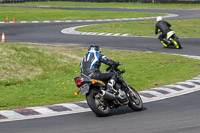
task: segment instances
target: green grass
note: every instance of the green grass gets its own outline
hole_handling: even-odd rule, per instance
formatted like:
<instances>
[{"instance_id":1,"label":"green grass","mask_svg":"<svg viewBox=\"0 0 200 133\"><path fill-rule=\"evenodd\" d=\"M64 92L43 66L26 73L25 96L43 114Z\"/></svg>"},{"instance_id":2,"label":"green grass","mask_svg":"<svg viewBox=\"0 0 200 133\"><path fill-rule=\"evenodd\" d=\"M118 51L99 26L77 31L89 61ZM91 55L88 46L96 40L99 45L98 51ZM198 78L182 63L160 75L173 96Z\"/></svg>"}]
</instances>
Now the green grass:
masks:
<instances>
[{"instance_id":1,"label":"green grass","mask_svg":"<svg viewBox=\"0 0 200 133\"><path fill-rule=\"evenodd\" d=\"M125 3L117 2L104 3L86 2L28 2L24 3L10 4L11 5L18 5L35 6L46 6L63 7L87 7L104 8L153 8L170 9L200 9L200 4L166 4L152 3L148 3L130 2Z\"/></svg>"},{"instance_id":2,"label":"green grass","mask_svg":"<svg viewBox=\"0 0 200 133\"><path fill-rule=\"evenodd\" d=\"M70 10L52 9L48 9L28 8L22 8L14 7L16 8L10 7L0 7L0 21L4 21L6 20L6 16L9 20L10 21L12 21L13 17L15 17L16 21L35 21L54 20L87 20L94 19L92 20L99 19L106 19L125 18L130 18L145 17L149 17L161 15L165 15L163 14L152 13L142 12L122 12L102 11L88 11Z\"/></svg>"},{"instance_id":3,"label":"green grass","mask_svg":"<svg viewBox=\"0 0 200 133\"><path fill-rule=\"evenodd\" d=\"M143 21L139 22L133 21L131 22L118 22L114 23L102 24L90 26L80 28L76 29L79 31L88 32L99 32L116 33L127 33L131 34L135 36L155 36L155 27L156 21ZM168 22L172 24L172 25L171 29L175 31L178 37L200 37L200 19L191 19L189 20L169 20ZM142 30L141 28L142 26Z\"/></svg>"},{"instance_id":4,"label":"green grass","mask_svg":"<svg viewBox=\"0 0 200 133\"><path fill-rule=\"evenodd\" d=\"M36 45L32 44L12 43L0 43L0 110L7 109L21 108L26 107L53 104L83 100L86 98L80 95L74 97L73 92L79 89L74 84L73 78L80 73L80 69L79 64L82 58L87 51L87 48L72 47L66 46ZM103 49L102 51L106 56L118 61L125 65L120 66L120 69L126 69L127 73L124 74L126 82L138 90L138 91L173 83L186 80L194 77L200 74L199 68L200 66L200 61L183 57L158 53L149 53L143 52ZM103 65L101 70L105 72L106 65Z\"/></svg>"}]
</instances>

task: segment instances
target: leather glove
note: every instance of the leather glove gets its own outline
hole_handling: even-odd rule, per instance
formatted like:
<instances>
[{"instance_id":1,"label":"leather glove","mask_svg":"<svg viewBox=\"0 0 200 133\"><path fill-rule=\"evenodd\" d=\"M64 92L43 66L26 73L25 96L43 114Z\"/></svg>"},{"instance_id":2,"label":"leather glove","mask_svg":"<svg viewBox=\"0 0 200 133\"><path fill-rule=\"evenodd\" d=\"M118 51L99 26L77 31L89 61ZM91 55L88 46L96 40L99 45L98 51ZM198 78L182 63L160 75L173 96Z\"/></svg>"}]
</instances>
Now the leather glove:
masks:
<instances>
[{"instance_id":1,"label":"leather glove","mask_svg":"<svg viewBox=\"0 0 200 133\"><path fill-rule=\"evenodd\" d=\"M117 66L120 64L117 60L116 62L115 62Z\"/></svg>"}]
</instances>

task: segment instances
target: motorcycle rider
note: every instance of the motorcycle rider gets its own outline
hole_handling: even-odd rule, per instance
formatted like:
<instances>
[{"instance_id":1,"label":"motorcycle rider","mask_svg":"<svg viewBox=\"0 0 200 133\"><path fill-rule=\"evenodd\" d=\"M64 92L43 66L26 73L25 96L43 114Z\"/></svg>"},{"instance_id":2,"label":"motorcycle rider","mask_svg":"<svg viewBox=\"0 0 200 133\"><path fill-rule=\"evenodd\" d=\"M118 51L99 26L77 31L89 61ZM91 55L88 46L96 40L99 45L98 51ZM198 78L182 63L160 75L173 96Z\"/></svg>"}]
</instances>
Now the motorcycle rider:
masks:
<instances>
[{"instance_id":1,"label":"motorcycle rider","mask_svg":"<svg viewBox=\"0 0 200 133\"><path fill-rule=\"evenodd\" d=\"M91 45L88 50L88 51L87 55L86 53L80 64L81 68L81 73L90 77L90 78L99 80L104 81L108 81L107 87L108 91L113 93L117 91L112 87L115 85L115 84L117 80L117 76L116 73L112 72L100 72L100 67L102 62L103 63L110 66L115 65L119 65L119 62L116 62L110 59L109 59L101 53L101 51L100 47L95 45Z\"/></svg>"},{"instance_id":2,"label":"motorcycle rider","mask_svg":"<svg viewBox=\"0 0 200 133\"><path fill-rule=\"evenodd\" d=\"M158 34L158 30L160 30L160 34L158 38L165 47L168 47L168 45L166 44L164 39L169 31L171 31L170 26L171 28L171 24L166 21L162 20L162 17L160 16L159 15L156 19L157 22L155 26L155 34Z\"/></svg>"}]
</instances>

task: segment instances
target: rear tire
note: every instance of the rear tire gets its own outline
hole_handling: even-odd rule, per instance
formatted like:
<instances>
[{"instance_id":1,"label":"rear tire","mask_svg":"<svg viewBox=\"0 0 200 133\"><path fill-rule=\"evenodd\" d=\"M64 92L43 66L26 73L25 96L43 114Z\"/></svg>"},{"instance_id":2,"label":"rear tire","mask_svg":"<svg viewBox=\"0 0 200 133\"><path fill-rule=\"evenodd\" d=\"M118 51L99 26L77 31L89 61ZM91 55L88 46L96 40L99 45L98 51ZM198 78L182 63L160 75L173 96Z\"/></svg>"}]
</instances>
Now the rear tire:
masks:
<instances>
[{"instance_id":1,"label":"rear tire","mask_svg":"<svg viewBox=\"0 0 200 133\"><path fill-rule=\"evenodd\" d=\"M140 96L135 89L134 90L131 86L127 86L129 87L129 92L132 94L128 94L129 100L128 106L132 109L136 111L141 111L143 108L143 104L142 100Z\"/></svg>"},{"instance_id":2,"label":"rear tire","mask_svg":"<svg viewBox=\"0 0 200 133\"><path fill-rule=\"evenodd\" d=\"M163 40L161 42L164 47L167 48L169 47L167 43Z\"/></svg>"},{"instance_id":3,"label":"rear tire","mask_svg":"<svg viewBox=\"0 0 200 133\"><path fill-rule=\"evenodd\" d=\"M92 88L90 92L86 95L86 99L88 104L91 109L97 116L102 117L108 116L110 113L110 108L107 102L108 101L103 100L103 102L99 96L100 96L100 90L95 88Z\"/></svg>"}]
</instances>

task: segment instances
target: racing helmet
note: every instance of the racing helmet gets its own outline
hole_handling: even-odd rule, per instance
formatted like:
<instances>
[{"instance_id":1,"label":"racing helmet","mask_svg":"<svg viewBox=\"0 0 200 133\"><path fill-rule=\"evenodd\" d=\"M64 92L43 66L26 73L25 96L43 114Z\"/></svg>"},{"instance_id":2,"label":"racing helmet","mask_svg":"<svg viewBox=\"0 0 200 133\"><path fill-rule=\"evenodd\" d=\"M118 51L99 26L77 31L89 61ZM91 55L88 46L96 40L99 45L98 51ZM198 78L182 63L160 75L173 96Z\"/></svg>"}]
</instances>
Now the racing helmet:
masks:
<instances>
[{"instance_id":1,"label":"racing helmet","mask_svg":"<svg viewBox=\"0 0 200 133\"><path fill-rule=\"evenodd\" d=\"M91 45L88 50L88 52L94 52L101 53L101 48L97 45Z\"/></svg>"},{"instance_id":2,"label":"racing helmet","mask_svg":"<svg viewBox=\"0 0 200 133\"><path fill-rule=\"evenodd\" d=\"M161 21L162 19L161 15L160 17L159 15L156 19L157 22Z\"/></svg>"}]
</instances>

